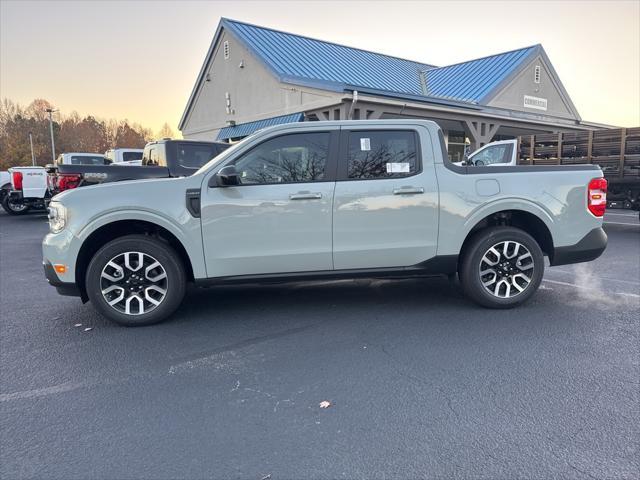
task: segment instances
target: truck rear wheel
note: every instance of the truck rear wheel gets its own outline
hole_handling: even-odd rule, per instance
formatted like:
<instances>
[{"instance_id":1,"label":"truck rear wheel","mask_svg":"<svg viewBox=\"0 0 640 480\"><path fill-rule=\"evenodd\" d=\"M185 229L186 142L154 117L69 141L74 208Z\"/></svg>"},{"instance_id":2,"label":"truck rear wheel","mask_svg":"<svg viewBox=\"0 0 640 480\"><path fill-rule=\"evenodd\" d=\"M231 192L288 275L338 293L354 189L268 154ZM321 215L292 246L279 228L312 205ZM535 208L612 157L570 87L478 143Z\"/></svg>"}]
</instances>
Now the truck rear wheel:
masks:
<instances>
[{"instance_id":1,"label":"truck rear wheel","mask_svg":"<svg viewBox=\"0 0 640 480\"><path fill-rule=\"evenodd\" d=\"M13 215L19 215L26 214L30 210L29 206L23 203L12 202L8 194L2 199L2 207L8 214Z\"/></svg>"},{"instance_id":2,"label":"truck rear wheel","mask_svg":"<svg viewBox=\"0 0 640 480\"><path fill-rule=\"evenodd\" d=\"M537 291L544 273L544 257L540 247L533 237L519 229L511 227L493 227L478 232L464 249L460 267L460 278L465 294L477 303L488 308L510 308L521 304L527 300Z\"/></svg>"},{"instance_id":3,"label":"truck rear wheel","mask_svg":"<svg viewBox=\"0 0 640 480\"><path fill-rule=\"evenodd\" d=\"M130 235L110 241L98 251L91 260L86 273L86 292L94 306L102 315L119 324L127 326L138 326L154 324L163 321L177 309L184 297L186 286L186 277L183 265L178 254L168 245L160 240L144 235Z\"/></svg>"}]
</instances>

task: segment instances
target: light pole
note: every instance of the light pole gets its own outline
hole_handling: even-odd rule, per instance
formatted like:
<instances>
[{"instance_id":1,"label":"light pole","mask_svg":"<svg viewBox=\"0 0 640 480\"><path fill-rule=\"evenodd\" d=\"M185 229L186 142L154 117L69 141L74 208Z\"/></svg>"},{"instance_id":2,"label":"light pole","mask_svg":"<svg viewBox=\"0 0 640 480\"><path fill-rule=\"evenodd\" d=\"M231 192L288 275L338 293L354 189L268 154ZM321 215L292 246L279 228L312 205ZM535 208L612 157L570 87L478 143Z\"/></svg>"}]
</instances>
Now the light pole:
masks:
<instances>
[{"instance_id":1,"label":"light pole","mask_svg":"<svg viewBox=\"0 0 640 480\"><path fill-rule=\"evenodd\" d=\"M54 164L55 162L55 147L53 130L52 113L56 112L58 110L54 110L50 108L47 108L46 111L49 115L50 131L51 140L52 152L52 158Z\"/></svg>"},{"instance_id":2,"label":"light pole","mask_svg":"<svg viewBox=\"0 0 640 480\"><path fill-rule=\"evenodd\" d=\"M29 132L29 136L31 151L32 162L32 166L35 166L36 164L35 158L33 145L32 132Z\"/></svg>"}]
</instances>

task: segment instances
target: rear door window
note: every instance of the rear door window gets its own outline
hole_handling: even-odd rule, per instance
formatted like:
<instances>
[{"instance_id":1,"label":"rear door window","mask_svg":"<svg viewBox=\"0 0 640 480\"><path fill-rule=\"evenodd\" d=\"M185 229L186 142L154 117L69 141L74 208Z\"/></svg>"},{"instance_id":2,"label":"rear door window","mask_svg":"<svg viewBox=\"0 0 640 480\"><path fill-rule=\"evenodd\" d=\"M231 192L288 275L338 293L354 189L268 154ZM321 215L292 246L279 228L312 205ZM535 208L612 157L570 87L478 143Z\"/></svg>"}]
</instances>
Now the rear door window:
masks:
<instances>
[{"instance_id":1,"label":"rear door window","mask_svg":"<svg viewBox=\"0 0 640 480\"><path fill-rule=\"evenodd\" d=\"M349 131L346 150L347 179L378 179L404 177L416 174L419 170L419 165L416 132L407 130L373 130L369 131Z\"/></svg>"}]
</instances>

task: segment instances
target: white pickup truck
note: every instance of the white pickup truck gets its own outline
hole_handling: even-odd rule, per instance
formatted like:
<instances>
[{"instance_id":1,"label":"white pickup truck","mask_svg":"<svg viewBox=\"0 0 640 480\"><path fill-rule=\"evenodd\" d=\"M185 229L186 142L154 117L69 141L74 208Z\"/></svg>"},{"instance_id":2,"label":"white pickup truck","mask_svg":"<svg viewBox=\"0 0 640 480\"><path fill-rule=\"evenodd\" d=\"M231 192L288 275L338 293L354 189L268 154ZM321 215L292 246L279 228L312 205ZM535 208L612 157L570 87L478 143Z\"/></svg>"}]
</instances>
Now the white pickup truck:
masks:
<instances>
[{"instance_id":1,"label":"white pickup truck","mask_svg":"<svg viewBox=\"0 0 640 480\"><path fill-rule=\"evenodd\" d=\"M517 139L497 141L486 144L473 152L464 160L460 162L455 162L454 165L461 166L515 166L517 163Z\"/></svg>"},{"instance_id":2,"label":"white pickup truck","mask_svg":"<svg viewBox=\"0 0 640 480\"><path fill-rule=\"evenodd\" d=\"M32 208L38 208L45 209L51 197L48 181L48 177L45 167L33 166L31 167L13 167L9 168L8 173L10 181L9 185L3 185L2 206L7 213L13 215L19 215L27 213Z\"/></svg>"},{"instance_id":3,"label":"white pickup truck","mask_svg":"<svg viewBox=\"0 0 640 480\"><path fill-rule=\"evenodd\" d=\"M105 152L104 157L113 165L126 165L137 166L142 165L143 149L119 148L110 149Z\"/></svg>"},{"instance_id":4,"label":"white pickup truck","mask_svg":"<svg viewBox=\"0 0 640 480\"><path fill-rule=\"evenodd\" d=\"M51 183L51 178L48 174L49 168L38 166L12 167L8 171L11 184L6 189L3 183L2 208L11 215L23 215L33 208L40 209L46 209L54 191L54 187ZM54 168L61 165L106 165L110 163L103 154L75 152L60 154L56 159Z\"/></svg>"}]
</instances>

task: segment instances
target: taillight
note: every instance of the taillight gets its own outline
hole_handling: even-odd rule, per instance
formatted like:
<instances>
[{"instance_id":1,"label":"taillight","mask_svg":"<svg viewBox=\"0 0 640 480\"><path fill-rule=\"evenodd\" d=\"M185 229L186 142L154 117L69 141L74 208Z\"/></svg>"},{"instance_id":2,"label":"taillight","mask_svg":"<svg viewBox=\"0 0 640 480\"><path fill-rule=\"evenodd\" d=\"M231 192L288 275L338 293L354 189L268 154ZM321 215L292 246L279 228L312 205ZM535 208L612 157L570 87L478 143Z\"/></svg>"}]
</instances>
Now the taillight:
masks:
<instances>
[{"instance_id":1,"label":"taillight","mask_svg":"<svg viewBox=\"0 0 640 480\"><path fill-rule=\"evenodd\" d=\"M81 180L81 174L59 174L58 179L57 186L59 191L77 188Z\"/></svg>"},{"instance_id":2,"label":"taillight","mask_svg":"<svg viewBox=\"0 0 640 480\"><path fill-rule=\"evenodd\" d=\"M596 178L589 181L587 196L587 207L592 214L597 217L601 217L605 214L606 204L607 182L605 178Z\"/></svg>"},{"instance_id":3,"label":"taillight","mask_svg":"<svg viewBox=\"0 0 640 480\"><path fill-rule=\"evenodd\" d=\"M13 172L12 174L12 178L13 188L16 190L22 190L23 188L23 176L22 172Z\"/></svg>"}]
</instances>

